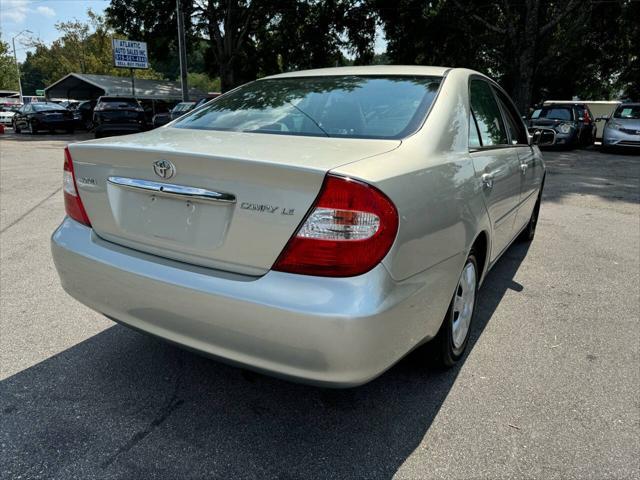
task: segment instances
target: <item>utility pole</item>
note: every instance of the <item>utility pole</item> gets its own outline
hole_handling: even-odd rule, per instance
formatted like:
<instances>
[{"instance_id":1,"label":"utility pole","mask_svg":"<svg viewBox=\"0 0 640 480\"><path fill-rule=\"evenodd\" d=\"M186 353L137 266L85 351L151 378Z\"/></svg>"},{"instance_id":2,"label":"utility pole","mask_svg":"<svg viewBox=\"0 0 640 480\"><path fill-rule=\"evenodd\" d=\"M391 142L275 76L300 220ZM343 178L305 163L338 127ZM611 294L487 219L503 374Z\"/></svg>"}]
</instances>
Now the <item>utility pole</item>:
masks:
<instances>
[{"instance_id":1,"label":"utility pole","mask_svg":"<svg viewBox=\"0 0 640 480\"><path fill-rule=\"evenodd\" d=\"M188 101L189 97L187 77L187 65L186 50L184 26L184 20L180 0L176 0L176 8L178 32L179 59L180 61L180 72L182 95L182 101Z\"/></svg>"},{"instance_id":2,"label":"utility pole","mask_svg":"<svg viewBox=\"0 0 640 480\"><path fill-rule=\"evenodd\" d=\"M17 73L19 88L19 99L21 104L23 104L23 94L21 82L21 75L19 65L17 58L15 43L15 39L24 33L33 33L28 30L23 30L16 35L12 37L12 44L15 64Z\"/></svg>"}]
</instances>

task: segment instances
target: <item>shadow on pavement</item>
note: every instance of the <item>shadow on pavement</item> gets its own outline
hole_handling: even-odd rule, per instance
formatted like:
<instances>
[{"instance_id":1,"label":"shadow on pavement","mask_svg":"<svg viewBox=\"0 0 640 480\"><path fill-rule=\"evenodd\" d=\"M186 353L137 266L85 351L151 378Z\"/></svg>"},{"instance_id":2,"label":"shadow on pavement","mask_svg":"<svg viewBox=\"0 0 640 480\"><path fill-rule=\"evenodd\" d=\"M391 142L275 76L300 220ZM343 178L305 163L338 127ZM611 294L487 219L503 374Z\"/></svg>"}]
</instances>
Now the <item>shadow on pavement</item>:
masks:
<instances>
[{"instance_id":1,"label":"shadow on pavement","mask_svg":"<svg viewBox=\"0 0 640 480\"><path fill-rule=\"evenodd\" d=\"M7 478L137 478L391 478L424 437L454 383L460 367L444 372L425 368L424 352L416 351L375 381L356 389L330 390L294 384L230 367L196 355L119 326L115 326L0 383L0 426L1 446L0 477ZM529 247L518 243L510 248L484 282L469 346L473 348L507 290L523 291L513 279Z\"/></svg>"},{"instance_id":2,"label":"shadow on pavement","mask_svg":"<svg viewBox=\"0 0 640 480\"><path fill-rule=\"evenodd\" d=\"M640 203L640 151L623 150L612 152L603 152L595 148L582 150L563 151L559 150L544 150L543 155L547 169L547 180L545 185L544 200L556 202L560 201L565 197L573 195L595 195L609 201L618 202Z\"/></svg>"}]
</instances>

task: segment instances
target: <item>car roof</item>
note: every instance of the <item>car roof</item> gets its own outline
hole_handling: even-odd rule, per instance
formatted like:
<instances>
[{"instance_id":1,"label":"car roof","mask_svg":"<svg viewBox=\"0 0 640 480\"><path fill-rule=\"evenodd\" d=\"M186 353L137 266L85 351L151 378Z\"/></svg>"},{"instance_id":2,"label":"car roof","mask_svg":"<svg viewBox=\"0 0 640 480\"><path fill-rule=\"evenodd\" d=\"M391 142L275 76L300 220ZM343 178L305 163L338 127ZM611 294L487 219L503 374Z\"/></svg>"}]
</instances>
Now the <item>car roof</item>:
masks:
<instances>
[{"instance_id":1,"label":"car roof","mask_svg":"<svg viewBox=\"0 0 640 480\"><path fill-rule=\"evenodd\" d=\"M358 66L342 67L326 68L306 70L283 73L266 77L262 79L305 77L311 77L353 75L405 75L428 76L443 76L452 68L437 66L388 65L374 65L372 66Z\"/></svg>"},{"instance_id":2,"label":"car roof","mask_svg":"<svg viewBox=\"0 0 640 480\"><path fill-rule=\"evenodd\" d=\"M102 96L97 100L100 101L106 101L104 100L111 101L136 101L138 100L133 97L129 97L109 96Z\"/></svg>"}]
</instances>

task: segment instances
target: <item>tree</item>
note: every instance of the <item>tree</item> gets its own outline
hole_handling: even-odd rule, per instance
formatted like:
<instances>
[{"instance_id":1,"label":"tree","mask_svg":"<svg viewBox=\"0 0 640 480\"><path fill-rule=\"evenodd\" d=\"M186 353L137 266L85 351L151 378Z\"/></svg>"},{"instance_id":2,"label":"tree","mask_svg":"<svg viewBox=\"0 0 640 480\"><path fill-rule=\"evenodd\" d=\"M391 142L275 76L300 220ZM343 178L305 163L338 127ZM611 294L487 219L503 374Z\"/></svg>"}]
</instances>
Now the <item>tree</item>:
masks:
<instances>
[{"instance_id":1,"label":"tree","mask_svg":"<svg viewBox=\"0 0 640 480\"><path fill-rule=\"evenodd\" d=\"M176 0L111 0L109 5L105 10L107 25L117 33L133 40L147 42L149 59L156 70L168 78L175 79L179 76L179 67L178 44L176 13ZM194 23L194 0L183 0L181 3L184 20L189 70L200 73L204 72L203 50L205 46L200 43Z\"/></svg>"},{"instance_id":2,"label":"tree","mask_svg":"<svg viewBox=\"0 0 640 480\"><path fill-rule=\"evenodd\" d=\"M129 76L129 69L116 68L113 63L111 39L114 33L108 26L103 17L88 10L89 22L85 23L75 20L56 24L56 29L61 33L61 37L54 41L48 46L38 41L34 42L35 51L27 53L26 59L22 66L24 74L25 92L31 93L36 89L41 89L72 72L121 76ZM140 78L162 79L163 75L151 69L137 71L136 76Z\"/></svg>"},{"instance_id":3,"label":"tree","mask_svg":"<svg viewBox=\"0 0 640 480\"><path fill-rule=\"evenodd\" d=\"M18 77L14 57L9 48L8 44L0 40L0 89L11 90L17 91L19 86L18 83Z\"/></svg>"}]
</instances>

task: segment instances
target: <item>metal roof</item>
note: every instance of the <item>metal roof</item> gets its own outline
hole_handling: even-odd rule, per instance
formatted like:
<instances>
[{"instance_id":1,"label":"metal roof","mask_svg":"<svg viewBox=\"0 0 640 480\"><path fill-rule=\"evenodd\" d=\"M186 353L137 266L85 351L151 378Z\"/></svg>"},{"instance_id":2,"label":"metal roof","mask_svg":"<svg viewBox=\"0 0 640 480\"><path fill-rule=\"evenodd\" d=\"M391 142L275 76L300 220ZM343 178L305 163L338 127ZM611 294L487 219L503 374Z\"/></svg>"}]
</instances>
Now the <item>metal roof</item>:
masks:
<instances>
[{"instance_id":1,"label":"metal roof","mask_svg":"<svg viewBox=\"0 0 640 480\"><path fill-rule=\"evenodd\" d=\"M44 89L46 99L59 98L83 100L97 99L100 95L128 97L133 96L131 77L121 77L106 75L71 73ZM139 79L134 80L136 98L141 99L182 100L180 82L157 80ZM205 93L190 87L189 94L191 100L196 100L205 96Z\"/></svg>"}]
</instances>

